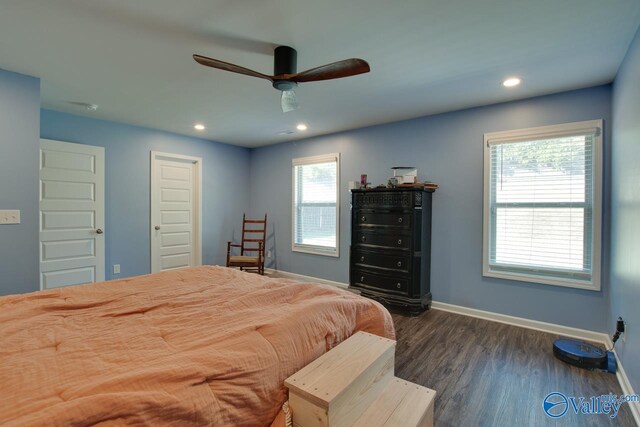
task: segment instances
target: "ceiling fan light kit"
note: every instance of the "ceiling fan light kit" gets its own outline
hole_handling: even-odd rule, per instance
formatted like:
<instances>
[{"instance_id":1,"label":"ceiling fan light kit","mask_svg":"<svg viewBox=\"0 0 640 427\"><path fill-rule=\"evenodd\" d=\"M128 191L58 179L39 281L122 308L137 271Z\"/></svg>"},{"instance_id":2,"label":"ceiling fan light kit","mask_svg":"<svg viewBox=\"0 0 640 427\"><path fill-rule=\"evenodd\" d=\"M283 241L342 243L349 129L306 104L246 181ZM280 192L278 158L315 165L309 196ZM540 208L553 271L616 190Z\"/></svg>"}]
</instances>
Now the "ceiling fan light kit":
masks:
<instances>
[{"instance_id":1,"label":"ceiling fan light kit","mask_svg":"<svg viewBox=\"0 0 640 427\"><path fill-rule=\"evenodd\" d=\"M296 110L299 108L299 103L296 95L293 90L286 90L282 91L281 98L281 108L284 113Z\"/></svg>"},{"instance_id":2,"label":"ceiling fan light kit","mask_svg":"<svg viewBox=\"0 0 640 427\"><path fill-rule=\"evenodd\" d=\"M299 83L336 79L366 73L370 71L369 63L361 59L353 58L321 66L297 73L297 52L294 48L287 46L278 46L274 52L274 75L270 76L233 64L195 54L193 56L194 60L202 65L223 70L260 78L271 81L274 88L282 92L281 101L282 112L294 111L299 105L294 91Z\"/></svg>"}]
</instances>

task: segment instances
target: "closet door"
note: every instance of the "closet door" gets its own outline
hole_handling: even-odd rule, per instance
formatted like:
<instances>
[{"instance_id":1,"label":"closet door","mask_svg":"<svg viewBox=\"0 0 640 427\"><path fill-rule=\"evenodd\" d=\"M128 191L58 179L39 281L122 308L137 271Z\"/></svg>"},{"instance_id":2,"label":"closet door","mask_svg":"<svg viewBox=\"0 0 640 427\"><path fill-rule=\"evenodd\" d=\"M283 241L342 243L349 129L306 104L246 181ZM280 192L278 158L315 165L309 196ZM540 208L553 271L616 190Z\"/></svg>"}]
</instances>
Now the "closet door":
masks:
<instances>
[{"instance_id":1,"label":"closet door","mask_svg":"<svg viewBox=\"0 0 640 427\"><path fill-rule=\"evenodd\" d=\"M153 273L192 266L201 265L200 203L201 195L201 166L202 162L200 158L164 153L152 152L151 177L151 269Z\"/></svg>"}]
</instances>

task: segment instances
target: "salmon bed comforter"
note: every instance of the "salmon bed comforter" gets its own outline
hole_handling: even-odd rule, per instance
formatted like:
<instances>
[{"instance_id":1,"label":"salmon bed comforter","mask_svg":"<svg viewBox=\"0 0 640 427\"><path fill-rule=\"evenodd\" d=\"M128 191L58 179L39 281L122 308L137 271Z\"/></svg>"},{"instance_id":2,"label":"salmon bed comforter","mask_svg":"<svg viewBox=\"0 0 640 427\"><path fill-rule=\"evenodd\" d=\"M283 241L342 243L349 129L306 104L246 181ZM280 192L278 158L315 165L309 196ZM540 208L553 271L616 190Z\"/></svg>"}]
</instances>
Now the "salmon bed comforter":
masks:
<instances>
[{"instance_id":1,"label":"salmon bed comforter","mask_svg":"<svg viewBox=\"0 0 640 427\"><path fill-rule=\"evenodd\" d=\"M287 398L283 380L359 330L394 339L393 319L381 305L341 289L317 284L302 284L286 279L271 279L222 267L198 267L88 285L71 287L0 298L0 426L172 425L269 426Z\"/></svg>"}]
</instances>

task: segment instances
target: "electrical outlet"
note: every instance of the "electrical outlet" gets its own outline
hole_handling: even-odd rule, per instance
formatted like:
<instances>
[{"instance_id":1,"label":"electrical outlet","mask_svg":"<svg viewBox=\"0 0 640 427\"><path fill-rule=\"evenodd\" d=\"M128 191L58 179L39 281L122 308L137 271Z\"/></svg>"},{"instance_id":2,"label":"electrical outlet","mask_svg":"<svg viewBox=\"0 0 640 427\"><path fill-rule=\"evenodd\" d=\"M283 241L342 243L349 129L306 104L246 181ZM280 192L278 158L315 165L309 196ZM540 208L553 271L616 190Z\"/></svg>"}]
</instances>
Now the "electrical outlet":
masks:
<instances>
[{"instance_id":1,"label":"electrical outlet","mask_svg":"<svg viewBox=\"0 0 640 427\"><path fill-rule=\"evenodd\" d=\"M120 269L120 264L116 264L114 265L113 266L113 274L120 274L121 270Z\"/></svg>"},{"instance_id":2,"label":"electrical outlet","mask_svg":"<svg viewBox=\"0 0 640 427\"><path fill-rule=\"evenodd\" d=\"M270 250L268 251L267 252L267 258L272 258L272 251Z\"/></svg>"},{"instance_id":3,"label":"electrical outlet","mask_svg":"<svg viewBox=\"0 0 640 427\"><path fill-rule=\"evenodd\" d=\"M0 224L20 224L21 222L20 214L20 210L0 210Z\"/></svg>"}]
</instances>

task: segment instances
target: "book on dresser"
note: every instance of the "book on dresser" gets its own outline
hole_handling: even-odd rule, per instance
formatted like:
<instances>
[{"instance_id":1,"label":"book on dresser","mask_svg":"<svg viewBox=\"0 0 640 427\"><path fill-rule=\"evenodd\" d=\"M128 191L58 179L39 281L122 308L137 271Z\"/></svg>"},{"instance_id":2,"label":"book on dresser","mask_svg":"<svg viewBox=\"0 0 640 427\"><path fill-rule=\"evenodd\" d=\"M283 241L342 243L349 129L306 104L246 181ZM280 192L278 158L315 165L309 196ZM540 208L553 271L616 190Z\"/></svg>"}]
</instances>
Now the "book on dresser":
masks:
<instances>
[{"instance_id":1,"label":"book on dresser","mask_svg":"<svg viewBox=\"0 0 640 427\"><path fill-rule=\"evenodd\" d=\"M418 188L375 188L351 190L351 235L350 258L350 287L359 291L361 295L407 311L411 314L417 314L429 308L431 303L430 280L431 234L432 189Z\"/></svg>"}]
</instances>

